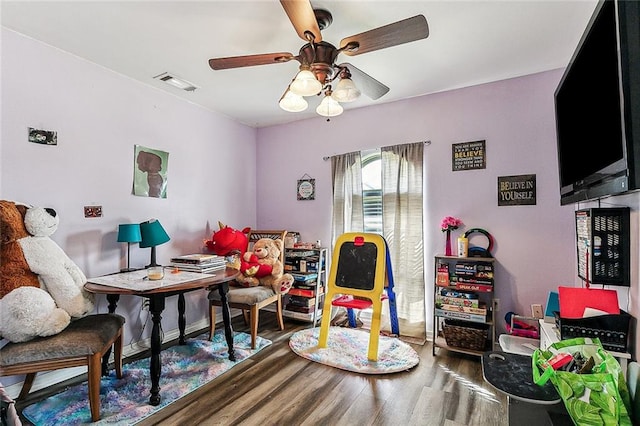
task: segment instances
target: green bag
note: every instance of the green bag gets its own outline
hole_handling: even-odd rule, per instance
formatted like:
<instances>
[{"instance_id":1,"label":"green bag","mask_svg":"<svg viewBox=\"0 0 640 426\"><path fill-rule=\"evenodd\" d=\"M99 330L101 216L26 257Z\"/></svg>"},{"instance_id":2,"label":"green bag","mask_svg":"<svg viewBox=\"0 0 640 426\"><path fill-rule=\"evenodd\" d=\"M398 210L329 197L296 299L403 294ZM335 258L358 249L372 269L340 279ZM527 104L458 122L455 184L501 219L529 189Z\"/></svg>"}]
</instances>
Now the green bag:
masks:
<instances>
[{"instance_id":1,"label":"green bag","mask_svg":"<svg viewBox=\"0 0 640 426\"><path fill-rule=\"evenodd\" d=\"M553 383L574 423L579 426L603 425L607 426L626 425L631 426L630 414L631 407L630 398L624 374L617 360L603 348L598 338L573 338L554 343L546 350L537 349L532 356L533 379L536 384L542 386L549 380ZM579 353L586 359L593 357L594 363L591 373L581 374L560 370L554 370L548 362L558 353L568 353L572 355Z\"/></svg>"}]
</instances>

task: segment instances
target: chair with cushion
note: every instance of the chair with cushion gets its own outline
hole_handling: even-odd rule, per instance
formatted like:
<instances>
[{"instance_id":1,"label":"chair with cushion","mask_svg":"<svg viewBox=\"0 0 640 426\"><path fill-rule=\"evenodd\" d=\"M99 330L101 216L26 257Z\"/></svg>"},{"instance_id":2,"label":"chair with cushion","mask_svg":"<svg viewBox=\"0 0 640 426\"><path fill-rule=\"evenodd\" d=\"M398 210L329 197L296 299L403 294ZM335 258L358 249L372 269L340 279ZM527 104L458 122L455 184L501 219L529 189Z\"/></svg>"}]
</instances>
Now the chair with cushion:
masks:
<instances>
[{"instance_id":1,"label":"chair with cushion","mask_svg":"<svg viewBox=\"0 0 640 426\"><path fill-rule=\"evenodd\" d=\"M251 344L251 348L255 349L259 318L259 310L274 303L276 304L276 314L280 330L284 330L284 325L282 313L282 295L275 293L272 289L263 286L251 287L237 287L231 286L227 295L229 307L232 308L241 309L246 323L250 324ZM263 238L279 239L284 242L287 230L253 230L248 234L249 244L248 251L256 241ZM209 317L210 329L209 338L212 339L215 328L215 306L221 306L220 297L218 291L211 291L208 296L210 301L210 313ZM284 248L280 254L280 259L284 266Z\"/></svg>"},{"instance_id":2,"label":"chair with cushion","mask_svg":"<svg viewBox=\"0 0 640 426\"><path fill-rule=\"evenodd\" d=\"M91 418L93 422L100 420L100 383L101 375L107 375L108 357L104 355L109 353L114 345L114 361L117 378L122 378L122 330L125 320L122 316L115 314L98 314L87 316L71 322L68 327L58 334L47 337L36 338L27 342L9 343L0 349L0 376L9 376L27 374L17 401L27 397L38 372L81 366L88 366L88 390Z\"/></svg>"}]
</instances>

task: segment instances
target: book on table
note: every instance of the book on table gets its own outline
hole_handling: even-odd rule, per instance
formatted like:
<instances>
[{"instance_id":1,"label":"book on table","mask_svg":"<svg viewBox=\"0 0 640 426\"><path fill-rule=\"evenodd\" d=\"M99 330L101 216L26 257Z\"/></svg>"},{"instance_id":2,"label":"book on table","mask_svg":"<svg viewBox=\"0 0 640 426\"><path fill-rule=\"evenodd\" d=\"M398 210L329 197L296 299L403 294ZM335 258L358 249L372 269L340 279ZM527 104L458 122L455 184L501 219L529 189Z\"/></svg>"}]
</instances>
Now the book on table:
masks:
<instances>
[{"instance_id":1,"label":"book on table","mask_svg":"<svg viewBox=\"0 0 640 426\"><path fill-rule=\"evenodd\" d=\"M175 257L171 258L171 263L186 264L198 265L207 264L217 264L225 262L225 258L214 254L205 254L197 253L195 254L189 254Z\"/></svg>"},{"instance_id":2,"label":"book on table","mask_svg":"<svg viewBox=\"0 0 640 426\"><path fill-rule=\"evenodd\" d=\"M172 262L170 266L181 270L194 272L207 273L225 269L226 265L225 263L219 264L200 264L198 265L186 263Z\"/></svg>"}]
</instances>

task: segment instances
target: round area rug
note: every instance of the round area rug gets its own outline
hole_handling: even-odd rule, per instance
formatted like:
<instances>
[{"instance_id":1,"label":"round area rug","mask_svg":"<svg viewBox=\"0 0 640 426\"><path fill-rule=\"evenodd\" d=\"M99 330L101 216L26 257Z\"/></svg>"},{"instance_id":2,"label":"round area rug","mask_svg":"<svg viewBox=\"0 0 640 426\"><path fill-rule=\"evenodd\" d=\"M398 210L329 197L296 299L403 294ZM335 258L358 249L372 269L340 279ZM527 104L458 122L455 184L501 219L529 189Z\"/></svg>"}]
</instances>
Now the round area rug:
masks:
<instances>
[{"instance_id":1,"label":"round area rug","mask_svg":"<svg viewBox=\"0 0 640 426\"><path fill-rule=\"evenodd\" d=\"M290 348L297 354L306 359L341 369L364 374L384 374L408 370L419 363L419 357L416 351L406 343L397 338L384 336L379 336L378 361L374 362L367 359L369 340L369 335L368 331L343 327L330 327L327 348L317 348L320 327L298 331L292 335L289 342Z\"/></svg>"}]
</instances>

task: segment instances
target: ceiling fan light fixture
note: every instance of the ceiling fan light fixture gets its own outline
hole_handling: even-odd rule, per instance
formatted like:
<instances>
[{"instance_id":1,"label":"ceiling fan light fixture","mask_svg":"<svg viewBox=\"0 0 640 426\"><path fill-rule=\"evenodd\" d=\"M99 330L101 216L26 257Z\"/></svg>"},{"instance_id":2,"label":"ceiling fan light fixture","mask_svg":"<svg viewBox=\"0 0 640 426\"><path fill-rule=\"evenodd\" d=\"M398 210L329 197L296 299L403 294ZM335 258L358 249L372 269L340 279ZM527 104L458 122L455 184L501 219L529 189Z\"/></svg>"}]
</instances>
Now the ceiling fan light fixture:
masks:
<instances>
[{"instance_id":1,"label":"ceiling fan light fixture","mask_svg":"<svg viewBox=\"0 0 640 426\"><path fill-rule=\"evenodd\" d=\"M312 96L318 94L322 89L322 83L316 79L315 75L309 70L301 67L301 69L293 81L290 86L290 91L297 95L302 96Z\"/></svg>"},{"instance_id":2,"label":"ceiling fan light fixture","mask_svg":"<svg viewBox=\"0 0 640 426\"><path fill-rule=\"evenodd\" d=\"M350 78L342 78L338 83L335 90L333 91L332 96L336 101L341 102L351 102L356 100L361 94L361 92L356 86Z\"/></svg>"},{"instance_id":3,"label":"ceiling fan light fixture","mask_svg":"<svg viewBox=\"0 0 640 426\"><path fill-rule=\"evenodd\" d=\"M289 89L287 90L280 100L279 103L280 108L288 112L299 112L303 111L307 109L308 105L307 101L301 96L294 93Z\"/></svg>"},{"instance_id":4,"label":"ceiling fan light fixture","mask_svg":"<svg viewBox=\"0 0 640 426\"><path fill-rule=\"evenodd\" d=\"M316 109L316 112L320 115L326 117L332 117L337 116L343 113L343 108L332 96L330 91L323 99L320 104Z\"/></svg>"}]
</instances>

